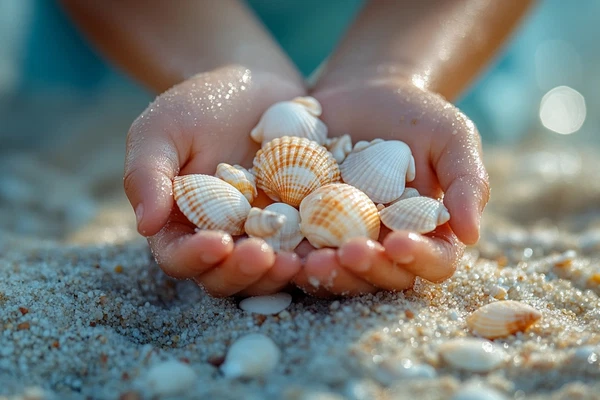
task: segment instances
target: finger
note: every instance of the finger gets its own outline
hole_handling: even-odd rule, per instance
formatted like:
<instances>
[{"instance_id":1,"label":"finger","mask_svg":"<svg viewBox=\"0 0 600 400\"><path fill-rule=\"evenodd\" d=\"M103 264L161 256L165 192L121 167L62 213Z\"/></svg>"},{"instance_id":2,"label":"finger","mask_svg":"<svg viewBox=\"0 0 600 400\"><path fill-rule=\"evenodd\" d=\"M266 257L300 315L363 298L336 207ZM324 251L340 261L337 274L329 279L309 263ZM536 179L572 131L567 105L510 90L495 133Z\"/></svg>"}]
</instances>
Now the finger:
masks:
<instances>
[{"instance_id":1,"label":"finger","mask_svg":"<svg viewBox=\"0 0 600 400\"><path fill-rule=\"evenodd\" d=\"M234 248L233 238L229 234L219 231L201 231L195 234L193 229L180 214L174 214L160 232L148 239L153 255L163 271L169 276L179 279L188 279L199 275L221 262L230 255Z\"/></svg>"},{"instance_id":2,"label":"finger","mask_svg":"<svg viewBox=\"0 0 600 400\"><path fill-rule=\"evenodd\" d=\"M204 288L210 295L220 297L230 296L244 290L252 284L260 280L263 275L273 267L275 260L275 255L272 249L267 243L260 239L256 238L250 238L238 242L230 256L225 259L221 264L199 276L194 278L194 281Z\"/></svg>"},{"instance_id":3,"label":"finger","mask_svg":"<svg viewBox=\"0 0 600 400\"><path fill-rule=\"evenodd\" d=\"M339 263L336 251L332 249L320 249L309 254L303 269L298 275L295 280L296 284L314 293L320 290L322 296L327 292L331 295L353 296L368 293L375 293L377 289L363 280L355 276L349 271L343 268Z\"/></svg>"},{"instance_id":4,"label":"finger","mask_svg":"<svg viewBox=\"0 0 600 400\"><path fill-rule=\"evenodd\" d=\"M350 240L339 248L338 255L341 265L351 270L358 277L381 289L397 291L407 289L413 286L415 278L414 274L400 267L386 255L385 248L380 243L364 238L359 237Z\"/></svg>"},{"instance_id":5,"label":"finger","mask_svg":"<svg viewBox=\"0 0 600 400\"><path fill-rule=\"evenodd\" d=\"M135 212L138 232L146 237L156 234L166 222L173 205L172 186L172 180L179 170L179 158L177 148L167 131L163 129L157 118L152 119L153 123L146 122L143 114L132 126L127 136L126 156L124 176L124 186L125 192Z\"/></svg>"},{"instance_id":6,"label":"finger","mask_svg":"<svg viewBox=\"0 0 600 400\"><path fill-rule=\"evenodd\" d=\"M272 268L258 281L239 293L237 293L243 296L252 296L272 294L278 292L287 286L300 271L301 267L301 262L299 256L293 253L281 253L276 255L275 262Z\"/></svg>"},{"instance_id":7,"label":"finger","mask_svg":"<svg viewBox=\"0 0 600 400\"><path fill-rule=\"evenodd\" d=\"M432 156L440 185L445 194L444 203L451 214L450 225L458 237L466 244L473 244L478 242L481 216L490 196L489 178L481 157L481 143L479 135L474 125L468 118L456 111L456 115L444 119L438 128L443 134L446 139L439 142L445 142L444 146L435 146Z\"/></svg>"},{"instance_id":8,"label":"finger","mask_svg":"<svg viewBox=\"0 0 600 400\"><path fill-rule=\"evenodd\" d=\"M398 231L392 232L384 239L383 244L388 258L395 262L403 269L426 280L433 282L440 282L452 276L464 251L465 247L451 231L447 224L438 228L435 232L431 233L431 237L405 231Z\"/></svg>"}]
</instances>

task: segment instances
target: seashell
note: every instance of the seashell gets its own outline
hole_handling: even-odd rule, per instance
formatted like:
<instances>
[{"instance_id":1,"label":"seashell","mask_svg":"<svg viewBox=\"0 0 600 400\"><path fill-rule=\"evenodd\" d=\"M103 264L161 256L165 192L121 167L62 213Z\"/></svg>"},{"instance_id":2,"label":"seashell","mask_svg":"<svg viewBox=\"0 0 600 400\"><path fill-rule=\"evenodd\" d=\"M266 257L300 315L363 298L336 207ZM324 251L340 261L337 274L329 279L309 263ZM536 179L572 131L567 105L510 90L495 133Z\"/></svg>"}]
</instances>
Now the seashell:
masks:
<instances>
[{"instance_id":1,"label":"seashell","mask_svg":"<svg viewBox=\"0 0 600 400\"><path fill-rule=\"evenodd\" d=\"M325 143L328 130L326 125L318 118L321 114L322 110L320 103L315 99L311 97L298 97L290 101L285 101L276 103L269 107L262 116L258 124L251 132L250 136L256 142L264 144L276 138L287 136L303 137L314 141L321 145Z\"/></svg>"},{"instance_id":2,"label":"seashell","mask_svg":"<svg viewBox=\"0 0 600 400\"><path fill-rule=\"evenodd\" d=\"M297 209L285 203L273 203L264 208L265 210L277 213L286 217L286 219L280 230L275 234L271 236L262 238L273 248L274 252L287 251L293 251L300 243L304 239L304 235L300 232L300 215Z\"/></svg>"},{"instance_id":3,"label":"seashell","mask_svg":"<svg viewBox=\"0 0 600 400\"><path fill-rule=\"evenodd\" d=\"M255 313L265 315L270 315L277 314L287 308L292 303L292 296L288 293L282 293L284 292L271 295L249 297L243 300L239 303L239 307L243 310L251 313Z\"/></svg>"},{"instance_id":4,"label":"seashell","mask_svg":"<svg viewBox=\"0 0 600 400\"><path fill-rule=\"evenodd\" d=\"M277 365L279 361L281 353L276 344L268 337L262 334L254 333L245 336L235 341L228 350L224 363L220 367L224 375L229 378L252 378L264 376L273 370Z\"/></svg>"},{"instance_id":5,"label":"seashell","mask_svg":"<svg viewBox=\"0 0 600 400\"><path fill-rule=\"evenodd\" d=\"M170 360L152 366L145 375L144 380L144 385L154 396L163 397L175 396L184 394L194 386L198 378L195 371L189 365L179 361L174 360Z\"/></svg>"},{"instance_id":6,"label":"seashell","mask_svg":"<svg viewBox=\"0 0 600 400\"><path fill-rule=\"evenodd\" d=\"M341 164L347 156L352 150L352 143L350 135L345 134L339 137L327 138L324 145L327 150L332 154L338 164Z\"/></svg>"},{"instance_id":7,"label":"seashell","mask_svg":"<svg viewBox=\"0 0 600 400\"><path fill-rule=\"evenodd\" d=\"M396 202L380 211L381 222L387 227L393 230L406 230L421 233L426 233L435 230L437 226L442 225L450 219L450 215L444 205L437 200L429 197L420 196L418 197L413 197Z\"/></svg>"},{"instance_id":8,"label":"seashell","mask_svg":"<svg viewBox=\"0 0 600 400\"><path fill-rule=\"evenodd\" d=\"M421 196L417 189L411 188L406 186L401 196L397 199L393 201L388 204L388 207L398 202L398 201L414 197L418 197ZM385 208L385 205L384 205L380 203L378 204L377 205L379 211L380 211Z\"/></svg>"},{"instance_id":9,"label":"seashell","mask_svg":"<svg viewBox=\"0 0 600 400\"><path fill-rule=\"evenodd\" d=\"M297 207L304 197L320 186L340 180L340 173L338 165L332 155L322 146L311 140L304 138L286 136L281 138L277 138L267 143L255 154L253 171L255 172L257 187L263 190L272 199Z\"/></svg>"},{"instance_id":10,"label":"seashell","mask_svg":"<svg viewBox=\"0 0 600 400\"><path fill-rule=\"evenodd\" d=\"M251 207L248 201L239 190L223 180L209 175L197 174L178 176L174 178L173 185L174 198L179 208L189 221L193 223L200 229L221 230L233 235L241 235L244 231L243 226Z\"/></svg>"},{"instance_id":11,"label":"seashell","mask_svg":"<svg viewBox=\"0 0 600 400\"><path fill-rule=\"evenodd\" d=\"M271 236L278 232L284 224L286 220L286 216L273 211L265 210L256 207L252 207L249 212L248 216L244 225L244 229L248 236L262 238Z\"/></svg>"},{"instance_id":12,"label":"seashell","mask_svg":"<svg viewBox=\"0 0 600 400\"><path fill-rule=\"evenodd\" d=\"M257 196L257 190L254 176L252 173L241 166L237 165L231 165L224 163L220 163L217 167L215 175L218 178L232 185L242 193L251 204Z\"/></svg>"},{"instance_id":13,"label":"seashell","mask_svg":"<svg viewBox=\"0 0 600 400\"><path fill-rule=\"evenodd\" d=\"M352 151L340 166L341 175L344 182L356 187L368 195L374 203L386 204L400 197L404 191L406 182L411 182L415 177L415 162L410 149L405 143L397 140L385 141L376 139L368 143L358 142Z\"/></svg>"},{"instance_id":14,"label":"seashell","mask_svg":"<svg viewBox=\"0 0 600 400\"><path fill-rule=\"evenodd\" d=\"M484 385L478 384L470 383L461 388L452 396L451 400L507 400L509 399L496 390L490 387Z\"/></svg>"},{"instance_id":15,"label":"seashell","mask_svg":"<svg viewBox=\"0 0 600 400\"><path fill-rule=\"evenodd\" d=\"M375 240L379 237L380 223L376 206L366 195L358 189L350 185L341 183L335 183L320 187L305 198L300 205L300 229L303 234L315 248L330 247L338 247L350 238L362 236Z\"/></svg>"},{"instance_id":16,"label":"seashell","mask_svg":"<svg viewBox=\"0 0 600 400\"><path fill-rule=\"evenodd\" d=\"M492 342L484 339L476 338L462 338L458 339L453 339L444 343L439 346L439 354L443 360L454 367L471 372L487 372L501 365L506 360L507 354L503 349Z\"/></svg>"},{"instance_id":17,"label":"seashell","mask_svg":"<svg viewBox=\"0 0 600 400\"><path fill-rule=\"evenodd\" d=\"M524 331L541 318L542 314L534 308L526 304L520 302L507 300L490 303L478 309L469 316L466 321L469 328L474 334L490 339L505 337L515 333Z\"/></svg>"}]
</instances>

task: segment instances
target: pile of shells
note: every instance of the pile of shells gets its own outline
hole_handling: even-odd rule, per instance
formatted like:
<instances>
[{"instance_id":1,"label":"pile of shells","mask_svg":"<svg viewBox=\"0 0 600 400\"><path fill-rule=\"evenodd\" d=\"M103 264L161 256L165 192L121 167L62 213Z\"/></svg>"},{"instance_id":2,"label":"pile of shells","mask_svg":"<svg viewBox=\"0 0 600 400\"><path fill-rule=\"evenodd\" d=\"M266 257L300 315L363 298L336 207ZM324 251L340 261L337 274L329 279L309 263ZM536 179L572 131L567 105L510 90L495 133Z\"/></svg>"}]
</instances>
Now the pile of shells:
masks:
<instances>
[{"instance_id":1,"label":"pile of shells","mask_svg":"<svg viewBox=\"0 0 600 400\"><path fill-rule=\"evenodd\" d=\"M199 174L179 176L174 179L174 198L181 212L199 229L221 230L233 235L245 235L264 239L277 252L294 250L305 238L315 248L338 247L349 239L360 236L378 240L381 224L392 230L406 230L422 233L431 232L451 218L441 201L420 195L417 190L405 186L416 177L415 163L410 147L402 141L376 139L369 142L360 141L353 145L349 135L329 138L327 126L319 119L322 109L318 101L311 97L299 97L289 101L279 102L268 108L250 134L253 140L261 144L250 170L238 165L219 164L214 176ZM273 203L261 208L260 191L267 196Z\"/></svg>"}]
</instances>

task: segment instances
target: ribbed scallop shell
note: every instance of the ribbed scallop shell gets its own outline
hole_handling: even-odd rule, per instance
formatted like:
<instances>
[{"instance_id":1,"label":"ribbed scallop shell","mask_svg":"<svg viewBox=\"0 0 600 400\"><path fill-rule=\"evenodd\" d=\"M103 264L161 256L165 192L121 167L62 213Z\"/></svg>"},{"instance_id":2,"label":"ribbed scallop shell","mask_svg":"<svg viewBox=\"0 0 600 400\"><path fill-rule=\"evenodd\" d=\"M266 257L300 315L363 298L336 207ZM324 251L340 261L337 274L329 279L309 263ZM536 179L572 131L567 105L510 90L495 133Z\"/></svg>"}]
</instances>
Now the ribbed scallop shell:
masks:
<instances>
[{"instance_id":1,"label":"ribbed scallop shell","mask_svg":"<svg viewBox=\"0 0 600 400\"><path fill-rule=\"evenodd\" d=\"M191 174L193 175L178 176L174 178L173 185L174 198L179 208L189 221L193 223L200 229L221 230L233 235L241 235L244 231L243 226L251 207L248 201L241 192L227 182L213 176L200 174Z\"/></svg>"},{"instance_id":2,"label":"ribbed scallop shell","mask_svg":"<svg viewBox=\"0 0 600 400\"><path fill-rule=\"evenodd\" d=\"M247 235L251 237L257 237L262 238L274 235L282 228L286 220L286 216L275 212L254 207L249 210L250 211L244 225L244 229Z\"/></svg>"},{"instance_id":3,"label":"ribbed scallop shell","mask_svg":"<svg viewBox=\"0 0 600 400\"><path fill-rule=\"evenodd\" d=\"M286 252L293 251L300 243L304 238L304 237L300 230L300 215L297 209L285 203L272 203L263 210L277 213L286 217L286 219L282 227L274 235L262 238L277 252L281 251Z\"/></svg>"},{"instance_id":4,"label":"ribbed scallop shell","mask_svg":"<svg viewBox=\"0 0 600 400\"><path fill-rule=\"evenodd\" d=\"M253 171L256 178L257 187L263 190L272 199L297 207L304 197L320 186L340 180L340 173L338 165L332 155L322 146L311 140L305 138L287 137L277 138L267 143L255 154Z\"/></svg>"},{"instance_id":5,"label":"ribbed scallop shell","mask_svg":"<svg viewBox=\"0 0 600 400\"><path fill-rule=\"evenodd\" d=\"M352 150L352 144L351 137L347 134L337 137L327 138L324 145L327 149L333 156L338 164L341 164Z\"/></svg>"},{"instance_id":6,"label":"ribbed scallop shell","mask_svg":"<svg viewBox=\"0 0 600 400\"><path fill-rule=\"evenodd\" d=\"M523 332L542 317L541 313L533 307L520 302L507 300L490 303L480 308L467 317L467 325L474 334L490 339L500 338L508 336L518 332Z\"/></svg>"},{"instance_id":7,"label":"ribbed scallop shell","mask_svg":"<svg viewBox=\"0 0 600 400\"><path fill-rule=\"evenodd\" d=\"M303 137L315 141L320 144L324 144L328 131L326 125L318 118L321 114L321 106L317 100L311 97L299 97L289 101L285 101L276 103L269 107L262 116L258 124L251 132L250 136L255 141L263 144L279 137L290 136Z\"/></svg>"},{"instance_id":8,"label":"ribbed scallop shell","mask_svg":"<svg viewBox=\"0 0 600 400\"><path fill-rule=\"evenodd\" d=\"M364 193L352 186L341 183L335 183L320 187L305 198L300 205L300 214L301 220L300 225L301 231L311 244L316 248L329 247L338 247L351 238L363 236L375 240L379 237L380 223L376 206Z\"/></svg>"},{"instance_id":9,"label":"ribbed scallop shell","mask_svg":"<svg viewBox=\"0 0 600 400\"><path fill-rule=\"evenodd\" d=\"M257 190L254 176L247 170L241 166L237 165L230 165L226 163L220 163L217 167L215 175L218 178L232 185L242 193L251 204L257 195Z\"/></svg>"},{"instance_id":10,"label":"ribbed scallop shell","mask_svg":"<svg viewBox=\"0 0 600 400\"><path fill-rule=\"evenodd\" d=\"M412 197L398 201L380 211L381 222L387 227L393 230L406 230L421 233L427 233L435 230L437 226L442 225L450 219L450 214L444 205L437 200L429 197L420 196L418 197Z\"/></svg>"},{"instance_id":11,"label":"ribbed scallop shell","mask_svg":"<svg viewBox=\"0 0 600 400\"><path fill-rule=\"evenodd\" d=\"M384 141L379 138L370 142L358 142L352 151L340 166L341 175L344 182L356 187L364 192L376 203L387 204L400 197L404 190L406 183L415 179L415 162L410 149L405 143L397 140Z\"/></svg>"}]
</instances>

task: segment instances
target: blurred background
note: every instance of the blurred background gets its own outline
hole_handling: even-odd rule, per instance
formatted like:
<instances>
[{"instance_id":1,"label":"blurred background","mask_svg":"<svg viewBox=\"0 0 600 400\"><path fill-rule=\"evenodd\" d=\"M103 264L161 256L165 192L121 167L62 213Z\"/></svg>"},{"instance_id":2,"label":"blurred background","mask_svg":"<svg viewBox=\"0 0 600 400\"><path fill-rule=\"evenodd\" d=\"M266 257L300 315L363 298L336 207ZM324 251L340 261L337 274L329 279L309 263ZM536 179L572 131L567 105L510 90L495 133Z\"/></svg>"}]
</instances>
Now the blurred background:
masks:
<instances>
[{"instance_id":1,"label":"blurred background","mask_svg":"<svg viewBox=\"0 0 600 400\"><path fill-rule=\"evenodd\" d=\"M54 0L1 0L0 5L0 209L0 227L16 232L50 235L61 234L95 215L96 198L120 196L125 136L130 124L154 97L103 60L81 37ZM600 108L600 28L596 19L600 12L600 0L582 0L570 2L558 0L541 0L532 11L494 62L457 103L477 124L487 147L535 145L543 139L567 147L600 143L600 113L594 112ZM363 4L363 0L293 1L267 0L247 0L306 76L310 75L331 51ZM295 18L281 18L290 14Z\"/></svg>"}]
</instances>

